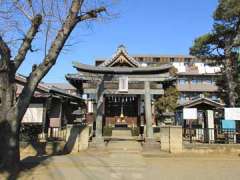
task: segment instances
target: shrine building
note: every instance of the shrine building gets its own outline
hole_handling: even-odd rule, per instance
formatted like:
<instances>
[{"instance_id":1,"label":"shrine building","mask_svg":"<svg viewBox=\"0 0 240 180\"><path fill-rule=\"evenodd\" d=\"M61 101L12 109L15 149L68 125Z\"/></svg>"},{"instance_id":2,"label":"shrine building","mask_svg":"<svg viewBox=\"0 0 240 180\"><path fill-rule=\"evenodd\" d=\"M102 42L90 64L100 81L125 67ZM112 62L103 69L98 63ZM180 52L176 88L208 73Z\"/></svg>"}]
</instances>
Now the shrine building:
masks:
<instances>
[{"instance_id":1,"label":"shrine building","mask_svg":"<svg viewBox=\"0 0 240 180\"><path fill-rule=\"evenodd\" d=\"M83 95L87 95L88 111L88 115L94 114L93 120L95 123L95 137L102 137L103 128L106 126L110 126L113 128L128 128L144 126L146 127L145 136L149 138L153 138L153 125L156 124L154 109L154 102L159 96L164 94L164 88L170 84L174 78L171 74L172 65L168 64L161 65L157 67L148 66L137 61L129 55L125 47L121 45L111 59L107 60L96 66L82 64L75 61L73 67L77 69L78 73L74 74L67 74L66 78L72 85L76 87L79 93Z\"/></svg>"}]
</instances>

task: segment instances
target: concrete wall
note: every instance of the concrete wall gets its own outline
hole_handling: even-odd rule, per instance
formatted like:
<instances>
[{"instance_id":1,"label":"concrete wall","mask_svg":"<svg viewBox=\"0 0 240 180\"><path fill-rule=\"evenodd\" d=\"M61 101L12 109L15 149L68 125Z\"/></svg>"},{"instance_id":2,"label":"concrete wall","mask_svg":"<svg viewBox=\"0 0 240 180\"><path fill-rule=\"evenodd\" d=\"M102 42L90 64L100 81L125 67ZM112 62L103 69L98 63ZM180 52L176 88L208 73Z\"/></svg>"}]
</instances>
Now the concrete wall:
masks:
<instances>
[{"instance_id":1,"label":"concrete wall","mask_svg":"<svg viewBox=\"0 0 240 180\"><path fill-rule=\"evenodd\" d=\"M64 149L65 143L64 141L57 141L55 142L35 142L31 143L27 142L21 142L20 145L20 150L21 158L29 156L37 156L47 154L47 155L51 155L62 154Z\"/></svg>"},{"instance_id":2,"label":"concrete wall","mask_svg":"<svg viewBox=\"0 0 240 180\"><path fill-rule=\"evenodd\" d=\"M66 140L64 141L42 142L22 142L20 143L20 147L21 157L32 156L36 156L45 154L50 155L63 154L74 153L88 149L89 131L90 130L88 126L78 125L68 125L67 128L66 136Z\"/></svg>"},{"instance_id":3,"label":"concrete wall","mask_svg":"<svg viewBox=\"0 0 240 180\"><path fill-rule=\"evenodd\" d=\"M174 153L178 153L182 152L183 148L182 141L182 127L180 126L164 126L160 127L160 132L161 150L164 151Z\"/></svg>"}]
</instances>

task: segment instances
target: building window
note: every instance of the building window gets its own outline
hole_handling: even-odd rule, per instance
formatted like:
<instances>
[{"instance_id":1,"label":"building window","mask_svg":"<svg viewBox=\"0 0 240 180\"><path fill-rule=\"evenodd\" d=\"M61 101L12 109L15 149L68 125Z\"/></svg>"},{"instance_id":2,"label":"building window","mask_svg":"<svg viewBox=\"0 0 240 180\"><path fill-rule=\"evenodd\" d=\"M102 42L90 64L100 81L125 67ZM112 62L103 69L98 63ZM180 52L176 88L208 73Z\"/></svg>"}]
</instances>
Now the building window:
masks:
<instances>
[{"instance_id":1,"label":"building window","mask_svg":"<svg viewBox=\"0 0 240 180\"><path fill-rule=\"evenodd\" d=\"M192 79L191 82L191 84L197 84L197 80L196 79Z\"/></svg>"},{"instance_id":2,"label":"building window","mask_svg":"<svg viewBox=\"0 0 240 180\"><path fill-rule=\"evenodd\" d=\"M191 65L191 59L189 58L184 58L184 65L186 66Z\"/></svg>"},{"instance_id":3,"label":"building window","mask_svg":"<svg viewBox=\"0 0 240 180\"><path fill-rule=\"evenodd\" d=\"M158 62L156 63L160 62L160 58L156 57L154 57L153 60L153 62Z\"/></svg>"},{"instance_id":4,"label":"building window","mask_svg":"<svg viewBox=\"0 0 240 180\"><path fill-rule=\"evenodd\" d=\"M122 76L124 77L120 77L119 80L119 91L126 91L124 92L128 91L128 77L126 76Z\"/></svg>"},{"instance_id":5,"label":"building window","mask_svg":"<svg viewBox=\"0 0 240 180\"><path fill-rule=\"evenodd\" d=\"M181 85L186 84L186 81L183 79L179 79L179 84Z\"/></svg>"},{"instance_id":6,"label":"building window","mask_svg":"<svg viewBox=\"0 0 240 180\"><path fill-rule=\"evenodd\" d=\"M218 99L216 95L212 95L212 100L216 101Z\"/></svg>"},{"instance_id":7,"label":"building window","mask_svg":"<svg viewBox=\"0 0 240 180\"><path fill-rule=\"evenodd\" d=\"M198 84L202 83L202 80L200 79L196 79L196 80Z\"/></svg>"},{"instance_id":8,"label":"building window","mask_svg":"<svg viewBox=\"0 0 240 180\"><path fill-rule=\"evenodd\" d=\"M212 80L208 79L203 81L207 84L212 84Z\"/></svg>"}]
</instances>

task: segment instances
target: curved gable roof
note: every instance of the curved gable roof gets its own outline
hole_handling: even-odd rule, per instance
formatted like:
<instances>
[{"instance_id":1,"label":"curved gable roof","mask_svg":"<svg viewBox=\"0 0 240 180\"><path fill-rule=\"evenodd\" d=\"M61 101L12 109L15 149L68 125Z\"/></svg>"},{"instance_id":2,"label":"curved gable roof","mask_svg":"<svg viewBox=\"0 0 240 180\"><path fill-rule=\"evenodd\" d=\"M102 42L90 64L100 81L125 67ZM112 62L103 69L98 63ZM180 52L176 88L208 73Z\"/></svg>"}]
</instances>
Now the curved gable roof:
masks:
<instances>
[{"instance_id":1,"label":"curved gable roof","mask_svg":"<svg viewBox=\"0 0 240 180\"><path fill-rule=\"evenodd\" d=\"M191 108L200 104L206 104L215 108L224 108L225 104L220 103L212 100L208 98L203 97L199 97L201 98L198 98L194 100L190 101L178 106L179 107Z\"/></svg>"},{"instance_id":2,"label":"curved gable roof","mask_svg":"<svg viewBox=\"0 0 240 180\"><path fill-rule=\"evenodd\" d=\"M78 71L91 73L106 74L156 74L169 72L169 71L172 67L172 65L167 64L156 67L134 67L105 67L95 66L84 64L82 64L78 62L73 62L73 65Z\"/></svg>"},{"instance_id":3,"label":"curved gable roof","mask_svg":"<svg viewBox=\"0 0 240 180\"><path fill-rule=\"evenodd\" d=\"M108 67L121 66L121 64L127 65L129 67L140 67L140 66L139 62L134 59L133 57L129 56L127 51L125 47L126 46L120 45L117 50L117 51L110 60L107 60L98 66L103 67Z\"/></svg>"}]
</instances>

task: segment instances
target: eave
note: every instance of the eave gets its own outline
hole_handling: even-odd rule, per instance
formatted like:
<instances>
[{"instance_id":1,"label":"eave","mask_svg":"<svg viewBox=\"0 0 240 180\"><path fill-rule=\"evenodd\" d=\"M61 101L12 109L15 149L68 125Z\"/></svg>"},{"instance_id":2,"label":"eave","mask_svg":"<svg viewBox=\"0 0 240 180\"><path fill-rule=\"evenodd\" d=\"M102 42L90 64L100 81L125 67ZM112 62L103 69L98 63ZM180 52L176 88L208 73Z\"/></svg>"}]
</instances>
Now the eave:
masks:
<instances>
[{"instance_id":1,"label":"eave","mask_svg":"<svg viewBox=\"0 0 240 180\"><path fill-rule=\"evenodd\" d=\"M137 68L131 67L132 68L126 67L103 67L88 65L76 62L73 62L73 66L79 71L91 73L100 74L120 74L129 75L134 74L138 75L143 74L154 74L168 72L173 66L168 64L157 67L135 67Z\"/></svg>"}]
</instances>

